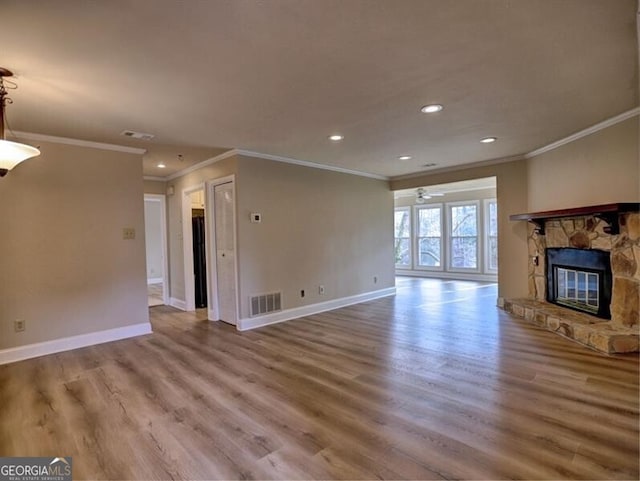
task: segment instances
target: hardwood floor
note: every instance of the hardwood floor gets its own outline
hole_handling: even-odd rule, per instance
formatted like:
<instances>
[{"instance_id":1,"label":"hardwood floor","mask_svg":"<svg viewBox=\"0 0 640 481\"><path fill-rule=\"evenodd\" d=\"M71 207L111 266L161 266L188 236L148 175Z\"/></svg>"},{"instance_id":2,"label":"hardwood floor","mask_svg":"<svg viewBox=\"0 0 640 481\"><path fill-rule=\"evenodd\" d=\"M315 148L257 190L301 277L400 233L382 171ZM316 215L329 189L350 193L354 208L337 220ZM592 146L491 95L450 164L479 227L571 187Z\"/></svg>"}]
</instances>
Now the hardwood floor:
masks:
<instances>
[{"instance_id":1,"label":"hardwood floor","mask_svg":"<svg viewBox=\"0 0 640 481\"><path fill-rule=\"evenodd\" d=\"M204 321L204 314L183 313L165 306L151 308L154 334L7 365L0 367L0 456L73 456L74 478L121 479L561 479L639 479L639 356L607 357L511 317L495 307L496 285L469 282L398 278L398 295L248 332L237 332L232 326Z\"/></svg>"}]
</instances>

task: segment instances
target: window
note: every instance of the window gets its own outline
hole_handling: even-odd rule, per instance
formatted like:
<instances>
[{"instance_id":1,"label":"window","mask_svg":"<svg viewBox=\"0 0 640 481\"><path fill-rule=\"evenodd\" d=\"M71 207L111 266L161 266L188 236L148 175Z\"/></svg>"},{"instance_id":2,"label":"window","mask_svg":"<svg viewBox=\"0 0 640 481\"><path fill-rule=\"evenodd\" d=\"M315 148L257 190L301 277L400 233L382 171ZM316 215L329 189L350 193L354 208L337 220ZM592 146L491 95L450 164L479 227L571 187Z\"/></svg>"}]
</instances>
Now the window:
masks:
<instances>
[{"instance_id":1,"label":"window","mask_svg":"<svg viewBox=\"0 0 640 481\"><path fill-rule=\"evenodd\" d=\"M404 207L402 208L396 208L394 216L394 240L395 262L397 268L411 268L411 228L410 207Z\"/></svg>"},{"instance_id":2,"label":"window","mask_svg":"<svg viewBox=\"0 0 640 481\"><path fill-rule=\"evenodd\" d=\"M494 182L493 193L488 193L489 187L476 187L472 189L454 190L444 193L436 193L425 202L420 203L411 201L416 192L412 189L397 196L397 199L404 198L394 210L394 262L399 275L406 274L425 277L437 277L463 279L495 280L498 272L498 208Z\"/></svg>"},{"instance_id":3,"label":"window","mask_svg":"<svg viewBox=\"0 0 640 481\"><path fill-rule=\"evenodd\" d=\"M449 229L450 237L449 242L450 256L450 260L449 264L452 269L473 270L478 270L478 202L449 204Z\"/></svg>"},{"instance_id":4,"label":"window","mask_svg":"<svg viewBox=\"0 0 640 481\"><path fill-rule=\"evenodd\" d=\"M497 271L498 265L498 237L497 214L497 203L495 199L485 201L485 226L486 240L485 269L488 271Z\"/></svg>"},{"instance_id":5,"label":"window","mask_svg":"<svg viewBox=\"0 0 640 481\"><path fill-rule=\"evenodd\" d=\"M429 268L442 269L442 209L440 205L416 207L417 251L417 265L422 268Z\"/></svg>"}]
</instances>

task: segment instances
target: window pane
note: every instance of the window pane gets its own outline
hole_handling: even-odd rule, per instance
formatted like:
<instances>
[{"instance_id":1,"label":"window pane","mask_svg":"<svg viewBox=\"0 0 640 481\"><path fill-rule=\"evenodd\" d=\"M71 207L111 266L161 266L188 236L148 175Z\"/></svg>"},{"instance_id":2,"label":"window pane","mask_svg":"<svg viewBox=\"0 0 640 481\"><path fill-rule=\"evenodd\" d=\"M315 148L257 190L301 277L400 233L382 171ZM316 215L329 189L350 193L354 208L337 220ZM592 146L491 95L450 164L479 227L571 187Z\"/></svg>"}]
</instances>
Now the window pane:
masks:
<instances>
[{"instance_id":1,"label":"window pane","mask_svg":"<svg viewBox=\"0 0 640 481\"><path fill-rule=\"evenodd\" d=\"M400 211L395 211L394 226L395 237L409 237L410 228L409 211L407 210Z\"/></svg>"},{"instance_id":2,"label":"window pane","mask_svg":"<svg viewBox=\"0 0 640 481\"><path fill-rule=\"evenodd\" d=\"M498 241L497 237L489 237L489 269L498 269Z\"/></svg>"},{"instance_id":3,"label":"window pane","mask_svg":"<svg viewBox=\"0 0 640 481\"><path fill-rule=\"evenodd\" d=\"M441 245L439 237L433 237L431 238L421 238L419 241L419 263L421 266L440 267L441 263Z\"/></svg>"},{"instance_id":4,"label":"window pane","mask_svg":"<svg viewBox=\"0 0 640 481\"><path fill-rule=\"evenodd\" d=\"M489 202L489 229L488 236L498 236L497 219L497 202Z\"/></svg>"},{"instance_id":5,"label":"window pane","mask_svg":"<svg viewBox=\"0 0 640 481\"><path fill-rule=\"evenodd\" d=\"M396 265L401 265L406 266L410 265L410 239L395 239L395 261Z\"/></svg>"},{"instance_id":6,"label":"window pane","mask_svg":"<svg viewBox=\"0 0 640 481\"><path fill-rule=\"evenodd\" d=\"M567 273L567 297L573 300L576 296L576 272L574 271L568 270Z\"/></svg>"},{"instance_id":7,"label":"window pane","mask_svg":"<svg viewBox=\"0 0 640 481\"><path fill-rule=\"evenodd\" d=\"M460 206L455 206L451 207L451 232L452 236L477 236L477 205L462 205Z\"/></svg>"},{"instance_id":8,"label":"window pane","mask_svg":"<svg viewBox=\"0 0 640 481\"><path fill-rule=\"evenodd\" d=\"M451 266L454 268L477 268L477 239L474 237L452 237L451 242L451 252Z\"/></svg>"},{"instance_id":9,"label":"window pane","mask_svg":"<svg viewBox=\"0 0 640 481\"><path fill-rule=\"evenodd\" d=\"M426 209L424 208L418 210L418 237L437 237L441 236L441 208L430 208Z\"/></svg>"}]
</instances>

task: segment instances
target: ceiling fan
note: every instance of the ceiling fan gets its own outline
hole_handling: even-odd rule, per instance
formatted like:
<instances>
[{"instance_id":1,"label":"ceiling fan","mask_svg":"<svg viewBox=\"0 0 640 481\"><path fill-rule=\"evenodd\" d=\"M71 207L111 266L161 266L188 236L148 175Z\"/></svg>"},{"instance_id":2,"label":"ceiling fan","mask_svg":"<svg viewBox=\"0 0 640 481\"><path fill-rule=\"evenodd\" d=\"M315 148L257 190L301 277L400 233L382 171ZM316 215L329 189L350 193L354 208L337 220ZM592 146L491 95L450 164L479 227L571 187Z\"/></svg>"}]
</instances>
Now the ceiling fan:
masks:
<instances>
[{"instance_id":1,"label":"ceiling fan","mask_svg":"<svg viewBox=\"0 0 640 481\"><path fill-rule=\"evenodd\" d=\"M444 193L426 192L424 188L418 188L416 192L416 203L421 204L423 204L426 200L431 198L434 197L444 196Z\"/></svg>"}]
</instances>

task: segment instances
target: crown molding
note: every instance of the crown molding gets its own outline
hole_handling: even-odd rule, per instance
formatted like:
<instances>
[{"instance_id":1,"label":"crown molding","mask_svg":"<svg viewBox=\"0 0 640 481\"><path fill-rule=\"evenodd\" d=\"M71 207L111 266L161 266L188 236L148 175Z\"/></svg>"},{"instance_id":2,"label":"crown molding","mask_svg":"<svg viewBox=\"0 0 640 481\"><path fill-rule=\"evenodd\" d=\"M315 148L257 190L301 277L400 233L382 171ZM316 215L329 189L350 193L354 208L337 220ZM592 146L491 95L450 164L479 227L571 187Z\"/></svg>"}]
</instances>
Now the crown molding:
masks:
<instances>
[{"instance_id":1,"label":"crown molding","mask_svg":"<svg viewBox=\"0 0 640 481\"><path fill-rule=\"evenodd\" d=\"M298 165L323 170L333 171L336 172L382 180L390 180L390 178L386 176L358 171L324 164L284 157L239 149L235 152L240 155L257 158Z\"/></svg>"},{"instance_id":2,"label":"crown molding","mask_svg":"<svg viewBox=\"0 0 640 481\"><path fill-rule=\"evenodd\" d=\"M552 150L607 128L640 114L640 107L635 108L613 117L561 139L523 155L526 159L531 158Z\"/></svg>"},{"instance_id":3,"label":"crown molding","mask_svg":"<svg viewBox=\"0 0 640 481\"><path fill-rule=\"evenodd\" d=\"M274 161L303 166L316 169L332 171L382 180L389 180L389 177L375 174L352 170L344 168L284 157L278 156L240 149L232 149L215 157L203 161L181 170L162 179L167 181L175 179L202 168L230 157L237 155Z\"/></svg>"},{"instance_id":4,"label":"crown molding","mask_svg":"<svg viewBox=\"0 0 640 481\"><path fill-rule=\"evenodd\" d=\"M216 156L192 165L174 173L162 179L162 180L167 181L173 180L212 164L233 156L238 154L236 149L232 149Z\"/></svg>"},{"instance_id":5,"label":"crown molding","mask_svg":"<svg viewBox=\"0 0 640 481\"><path fill-rule=\"evenodd\" d=\"M470 169L483 167L505 163L521 160L525 160L523 155L514 155L516 156L511 156L464 164L460 164L448 167L442 167L442 168L425 171L416 172L393 177L390 178L391 181L398 181L438 174Z\"/></svg>"},{"instance_id":6,"label":"crown molding","mask_svg":"<svg viewBox=\"0 0 640 481\"><path fill-rule=\"evenodd\" d=\"M168 178L156 176L143 176L143 180L151 181L155 181L166 182Z\"/></svg>"},{"instance_id":7,"label":"crown molding","mask_svg":"<svg viewBox=\"0 0 640 481\"><path fill-rule=\"evenodd\" d=\"M18 138L36 141L41 141L83 147L127 153L142 155L146 153L146 149L118 145L70 138L55 136L33 133L28 132L14 131L11 136Z\"/></svg>"}]
</instances>

